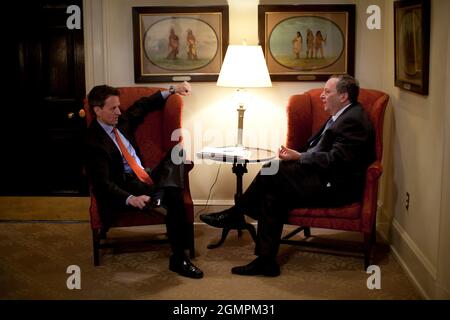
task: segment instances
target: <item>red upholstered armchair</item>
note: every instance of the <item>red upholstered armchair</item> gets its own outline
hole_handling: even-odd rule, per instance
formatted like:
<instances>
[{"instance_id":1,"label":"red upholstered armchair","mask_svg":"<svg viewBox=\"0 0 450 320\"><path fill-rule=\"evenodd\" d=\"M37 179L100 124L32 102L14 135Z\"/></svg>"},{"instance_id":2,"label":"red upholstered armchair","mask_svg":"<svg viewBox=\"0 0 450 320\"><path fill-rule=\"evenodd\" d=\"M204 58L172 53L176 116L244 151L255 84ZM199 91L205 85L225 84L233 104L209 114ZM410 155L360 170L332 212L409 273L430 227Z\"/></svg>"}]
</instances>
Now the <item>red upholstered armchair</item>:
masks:
<instances>
[{"instance_id":1,"label":"red upholstered armchair","mask_svg":"<svg viewBox=\"0 0 450 320\"><path fill-rule=\"evenodd\" d=\"M162 110L149 113L142 124L138 128L136 132L135 137L141 153L143 165L150 167L155 167L163 157L178 141L171 141L172 132L176 129L181 128L181 116L183 104L182 97L178 95L170 95L167 100L165 106ZM98 210L96 198L91 191L90 220L92 230L93 242L94 265L99 265L99 250L104 247L108 247L106 239L107 231L102 224ZM118 217L117 221L110 227L124 227L148 225L164 224L164 219L162 216L154 217L131 210ZM119 88L120 92L121 110L125 110L135 101L144 96L148 96L159 90L159 88L139 87L125 87ZM191 228L191 233L189 247L191 257L194 256L193 204L190 192L188 172L193 169L193 164L186 165L184 196L184 201L186 212ZM92 120L92 116L85 105L88 125Z\"/></svg>"},{"instance_id":2,"label":"red upholstered armchair","mask_svg":"<svg viewBox=\"0 0 450 320\"><path fill-rule=\"evenodd\" d=\"M310 227L352 231L362 233L364 238L363 251L366 270L369 265L372 247L376 239L376 218L378 183L382 170L382 133L384 113L389 97L381 91L365 89L360 89L359 101L368 113L375 130L376 140L376 159L369 167L367 171L366 180L362 201L350 204L342 207L330 208L298 208L289 212L286 224L301 226L281 239L281 243L296 244L308 244L308 241L294 241L289 239L296 234L303 231L306 238L311 237ZM291 96L287 108L288 130L286 146L298 150L304 149L308 138L321 127L329 116L323 109L323 105L319 97L324 89L313 89L303 94Z\"/></svg>"}]
</instances>

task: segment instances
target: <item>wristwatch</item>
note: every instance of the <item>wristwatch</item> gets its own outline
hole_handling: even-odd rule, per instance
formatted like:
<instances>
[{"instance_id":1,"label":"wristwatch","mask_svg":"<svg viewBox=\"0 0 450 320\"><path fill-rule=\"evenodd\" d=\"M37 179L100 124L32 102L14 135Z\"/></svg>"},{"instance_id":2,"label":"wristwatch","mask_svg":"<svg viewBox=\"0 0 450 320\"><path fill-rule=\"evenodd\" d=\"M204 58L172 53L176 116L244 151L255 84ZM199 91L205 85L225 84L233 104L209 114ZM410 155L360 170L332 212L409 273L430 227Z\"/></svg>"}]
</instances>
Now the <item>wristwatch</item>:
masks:
<instances>
[{"instance_id":1,"label":"wristwatch","mask_svg":"<svg viewBox=\"0 0 450 320\"><path fill-rule=\"evenodd\" d=\"M169 89L170 94L175 94L176 92L176 90L174 86L172 84Z\"/></svg>"}]
</instances>

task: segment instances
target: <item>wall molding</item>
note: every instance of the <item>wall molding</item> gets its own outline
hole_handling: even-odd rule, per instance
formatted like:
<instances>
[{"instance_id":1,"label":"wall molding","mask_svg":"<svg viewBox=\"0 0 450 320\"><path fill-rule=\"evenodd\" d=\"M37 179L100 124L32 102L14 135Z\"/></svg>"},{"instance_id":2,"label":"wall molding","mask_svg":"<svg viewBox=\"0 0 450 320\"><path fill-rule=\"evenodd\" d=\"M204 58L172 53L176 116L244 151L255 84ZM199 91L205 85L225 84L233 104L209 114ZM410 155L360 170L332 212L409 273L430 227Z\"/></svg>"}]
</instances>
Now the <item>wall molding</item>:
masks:
<instances>
[{"instance_id":1,"label":"wall molding","mask_svg":"<svg viewBox=\"0 0 450 320\"><path fill-rule=\"evenodd\" d=\"M401 266L405 271L422 296L427 299L431 299L434 297L437 275L437 269L427 257L423 253L395 218L392 223L391 245L390 247L395 257Z\"/></svg>"},{"instance_id":2,"label":"wall molding","mask_svg":"<svg viewBox=\"0 0 450 320\"><path fill-rule=\"evenodd\" d=\"M109 28L110 6L110 1L106 0L102 0L102 25L103 43L103 55L104 77L104 83L111 84L110 73L110 41L109 35L110 36Z\"/></svg>"},{"instance_id":3,"label":"wall molding","mask_svg":"<svg viewBox=\"0 0 450 320\"><path fill-rule=\"evenodd\" d=\"M106 27L106 15L103 1L91 1L83 0L83 15L84 41L85 63L85 73L86 91L88 92L93 86L106 83L108 78L107 49L106 38L107 34Z\"/></svg>"},{"instance_id":4,"label":"wall molding","mask_svg":"<svg viewBox=\"0 0 450 320\"><path fill-rule=\"evenodd\" d=\"M234 204L234 200L224 199L220 200L220 199L218 200L210 200L208 201L208 206L233 206ZM193 199L194 206L195 205L199 205L199 206L207 204L207 201L204 199Z\"/></svg>"},{"instance_id":5,"label":"wall molding","mask_svg":"<svg viewBox=\"0 0 450 320\"><path fill-rule=\"evenodd\" d=\"M418 259L426 269L435 281L437 277L437 269L433 264L423 253L403 228L398 222L398 221L394 219L393 222L393 227L400 235L405 242L413 253L417 256Z\"/></svg>"},{"instance_id":6,"label":"wall molding","mask_svg":"<svg viewBox=\"0 0 450 320\"><path fill-rule=\"evenodd\" d=\"M89 221L89 215L90 197L60 197L50 196L46 197L38 196L2 196L0 199L0 220L7 221L23 221L62 220L67 221L72 220L77 221L81 220L85 221Z\"/></svg>"},{"instance_id":7,"label":"wall molding","mask_svg":"<svg viewBox=\"0 0 450 320\"><path fill-rule=\"evenodd\" d=\"M401 266L402 268L413 283L413 284L418 291L421 296L428 300L430 300L429 296L413 273L408 267L408 263L403 260L401 256L397 250L391 245L390 247L393 254L397 261Z\"/></svg>"},{"instance_id":8,"label":"wall molding","mask_svg":"<svg viewBox=\"0 0 450 320\"><path fill-rule=\"evenodd\" d=\"M443 149L442 170L441 193L441 209L439 221L439 226L438 263L438 278L436 287L436 298L441 299L450 299L450 259L448 255L450 248L450 235L448 231L450 227L450 219L448 215L450 211L450 199L448 195L450 192L450 113L450 93L447 89L444 117L443 136ZM447 26L447 64L446 83L450 84L450 33ZM448 2L446 7L450 8Z\"/></svg>"},{"instance_id":9,"label":"wall molding","mask_svg":"<svg viewBox=\"0 0 450 320\"><path fill-rule=\"evenodd\" d=\"M389 231L391 228L391 223L392 225L391 218L390 218L384 205L385 204L378 200L377 205L377 212L376 227L377 235L381 236L381 237L385 242L390 243L390 236Z\"/></svg>"}]
</instances>

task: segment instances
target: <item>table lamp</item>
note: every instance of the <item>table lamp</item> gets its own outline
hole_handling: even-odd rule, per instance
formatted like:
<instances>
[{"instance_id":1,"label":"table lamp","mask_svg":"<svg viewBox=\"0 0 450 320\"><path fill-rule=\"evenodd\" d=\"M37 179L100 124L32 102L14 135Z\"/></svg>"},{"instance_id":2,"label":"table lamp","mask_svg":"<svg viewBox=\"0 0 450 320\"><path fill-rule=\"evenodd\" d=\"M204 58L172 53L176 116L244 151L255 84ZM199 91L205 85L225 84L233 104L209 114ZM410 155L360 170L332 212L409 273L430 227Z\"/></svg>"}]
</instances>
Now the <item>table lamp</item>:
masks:
<instances>
[{"instance_id":1,"label":"table lamp","mask_svg":"<svg viewBox=\"0 0 450 320\"><path fill-rule=\"evenodd\" d=\"M238 92L246 88L272 87L272 85L268 70L261 46L239 45L229 45L221 68L217 83L217 86L226 87L236 87ZM237 146L242 146L244 115L245 110L243 102L239 102L238 113L238 133Z\"/></svg>"}]
</instances>

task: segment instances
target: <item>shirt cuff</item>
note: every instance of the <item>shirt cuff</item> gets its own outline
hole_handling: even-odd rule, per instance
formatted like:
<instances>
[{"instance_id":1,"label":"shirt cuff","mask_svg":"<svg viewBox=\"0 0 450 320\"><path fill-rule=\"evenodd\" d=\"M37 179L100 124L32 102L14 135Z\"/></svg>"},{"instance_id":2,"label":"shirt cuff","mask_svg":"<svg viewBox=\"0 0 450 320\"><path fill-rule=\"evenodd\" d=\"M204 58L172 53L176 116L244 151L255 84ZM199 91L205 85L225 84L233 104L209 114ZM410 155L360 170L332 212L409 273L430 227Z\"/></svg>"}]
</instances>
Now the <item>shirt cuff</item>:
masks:
<instances>
[{"instance_id":1,"label":"shirt cuff","mask_svg":"<svg viewBox=\"0 0 450 320\"><path fill-rule=\"evenodd\" d=\"M127 197L126 201L126 205L129 205L129 200L132 196L133 198L133 195L131 195Z\"/></svg>"},{"instance_id":2,"label":"shirt cuff","mask_svg":"<svg viewBox=\"0 0 450 320\"><path fill-rule=\"evenodd\" d=\"M172 94L167 90L163 91L161 91L161 96L162 94L163 99L166 99Z\"/></svg>"},{"instance_id":3,"label":"shirt cuff","mask_svg":"<svg viewBox=\"0 0 450 320\"><path fill-rule=\"evenodd\" d=\"M304 153L300 153L300 158L298 160L299 163L301 164L305 163L302 161L304 160L303 157Z\"/></svg>"}]
</instances>

